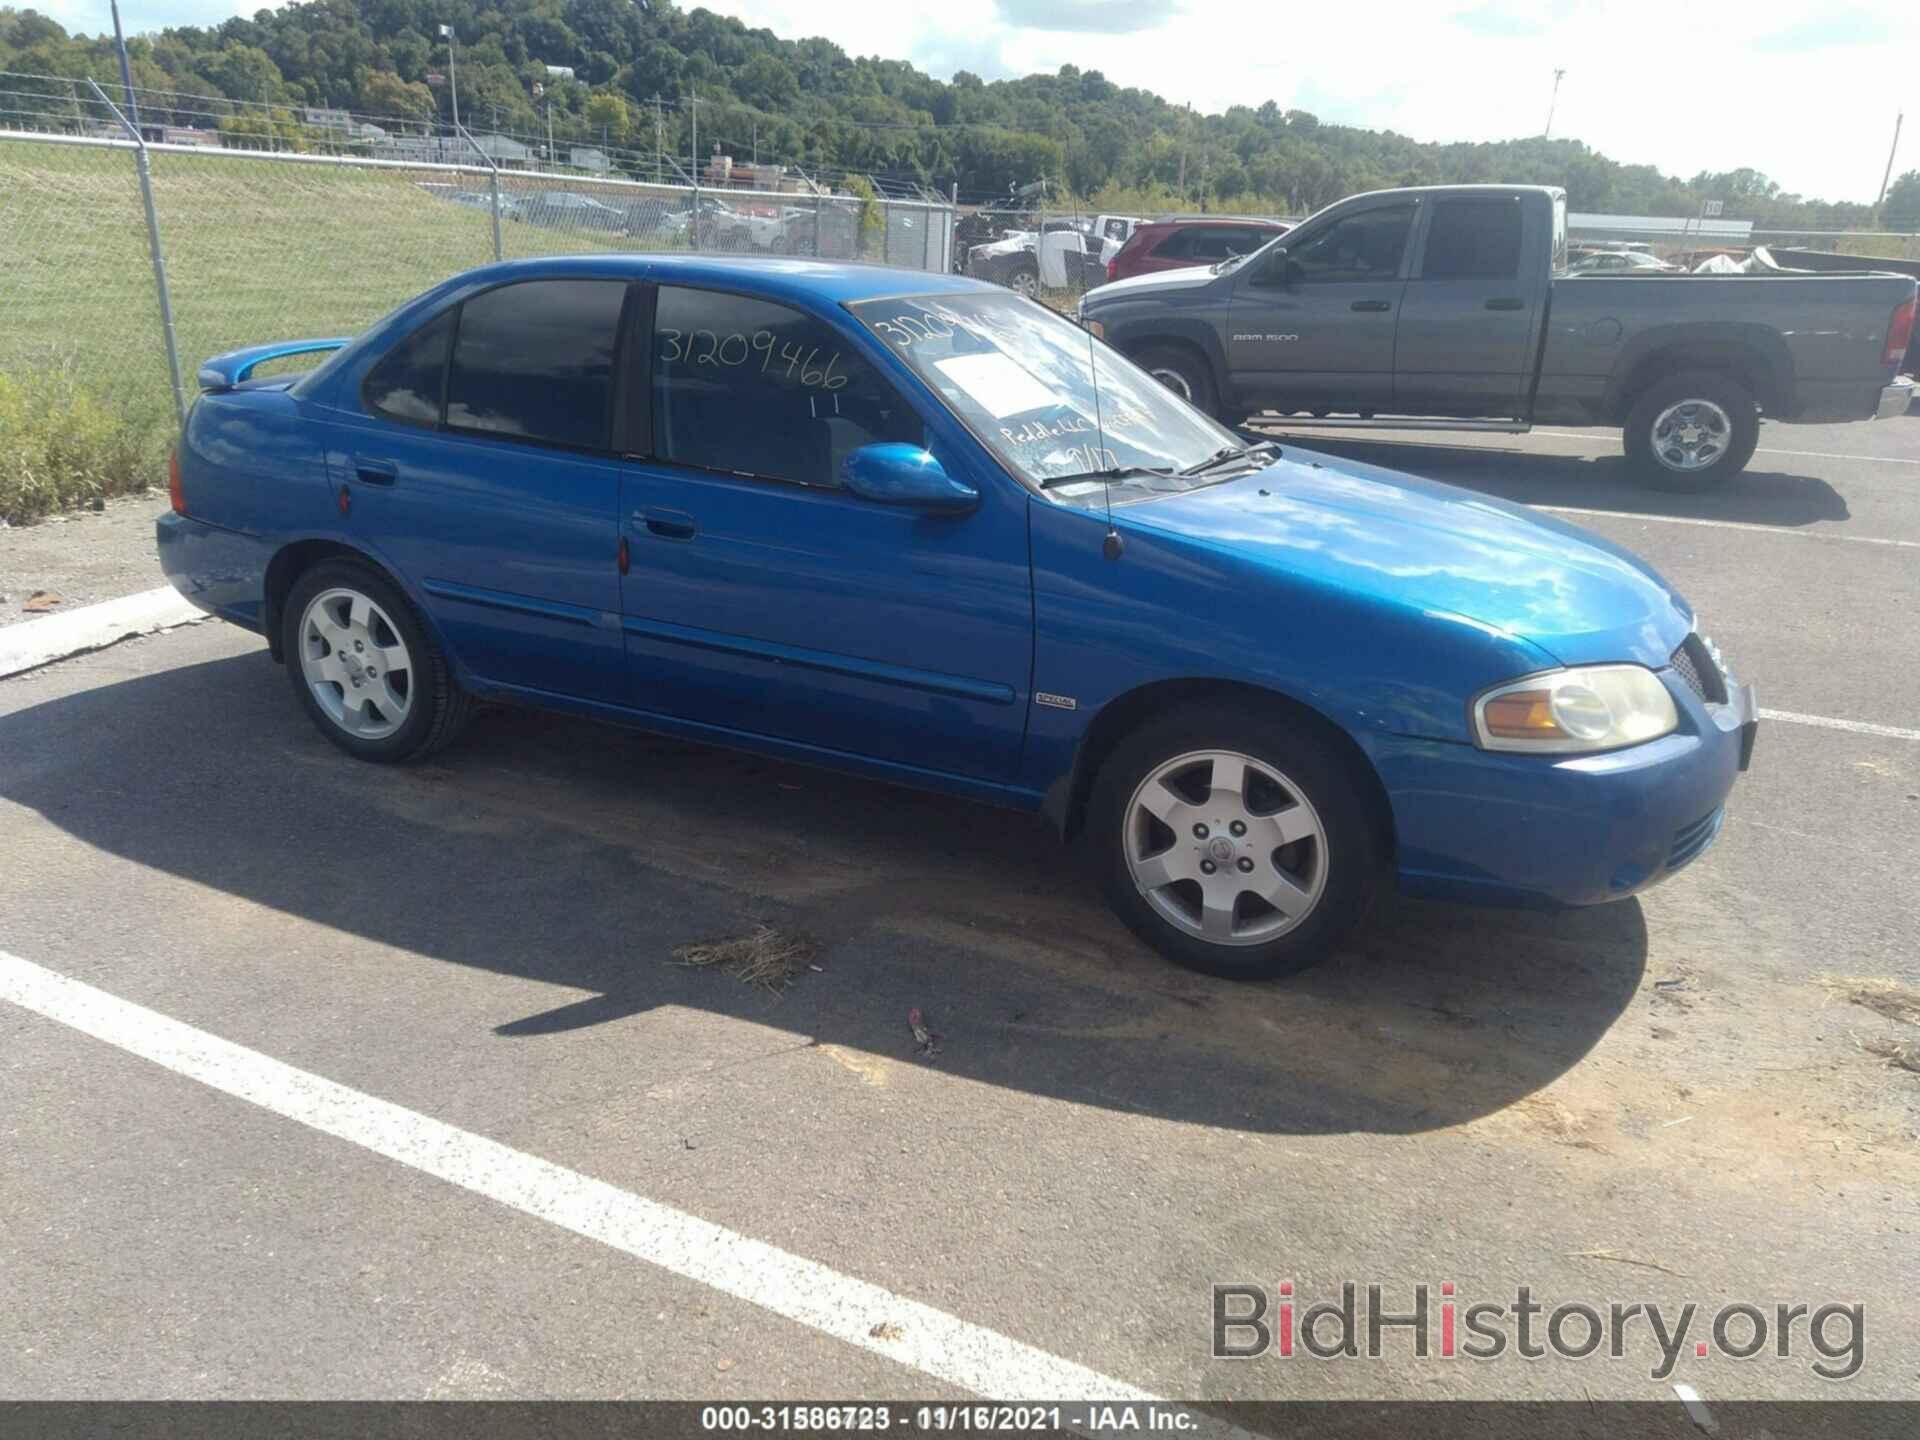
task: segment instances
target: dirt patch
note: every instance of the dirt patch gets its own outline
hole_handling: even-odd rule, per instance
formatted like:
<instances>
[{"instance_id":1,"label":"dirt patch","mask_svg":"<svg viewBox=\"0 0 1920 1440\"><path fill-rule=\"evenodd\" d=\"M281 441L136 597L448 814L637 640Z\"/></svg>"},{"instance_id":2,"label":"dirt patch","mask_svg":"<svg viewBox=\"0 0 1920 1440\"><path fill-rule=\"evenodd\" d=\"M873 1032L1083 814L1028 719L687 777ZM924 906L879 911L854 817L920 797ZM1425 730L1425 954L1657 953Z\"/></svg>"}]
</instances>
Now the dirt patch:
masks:
<instances>
[{"instance_id":1,"label":"dirt patch","mask_svg":"<svg viewBox=\"0 0 1920 1440\"><path fill-rule=\"evenodd\" d=\"M1868 1053L1886 1060L1890 1066L1920 1075L1920 1044L1906 1043L1883 1037L1877 1037L1862 1042L1862 1048Z\"/></svg>"},{"instance_id":2,"label":"dirt patch","mask_svg":"<svg viewBox=\"0 0 1920 1440\"><path fill-rule=\"evenodd\" d=\"M817 948L809 938L762 924L744 936L697 942L680 947L672 953L676 963L691 968L715 968L745 983L778 995L806 968Z\"/></svg>"},{"instance_id":3,"label":"dirt patch","mask_svg":"<svg viewBox=\"0 0 1920 1440\"><path fill-rule=\"evenodd\" d=\"M149 492L106 502L100 511L84 510L30 524L0 528L0 626L38 617L42 613L63 613L86 605L148 590L165 583L158 561L153 522L166 506L162 492ZM31 605L34 596L52 597Z\"/></svg>"},{"instance_id":4,"label":"dirt patch","mask_svg":"<svg viewBox=\"0 0 1920 1440\"><path fill-rule=\"evenodd\" d=\"M1824 977L1816 982L1832 999L1862 1007L1893 1021L1920 1027L1920 989L1884 979L1853 977Z\"/></svg>"}]
</instances>

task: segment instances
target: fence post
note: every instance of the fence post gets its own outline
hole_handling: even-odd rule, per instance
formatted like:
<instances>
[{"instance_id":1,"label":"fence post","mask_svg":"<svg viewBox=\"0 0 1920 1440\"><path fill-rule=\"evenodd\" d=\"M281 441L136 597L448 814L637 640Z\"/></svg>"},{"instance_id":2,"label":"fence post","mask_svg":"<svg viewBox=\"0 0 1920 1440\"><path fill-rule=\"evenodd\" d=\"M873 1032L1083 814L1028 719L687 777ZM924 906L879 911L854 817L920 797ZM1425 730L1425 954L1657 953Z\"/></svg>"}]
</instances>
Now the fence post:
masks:
<instances>
[{"instance_id":1,"label":"fence post","mask_svg":"<svg viewBox=\"0 0 1920 1440\"><path fill-rule=\"evenodd\" d=\"M490 175L492 238L495 262L503 260L500 201L499 168L489 153L479 146L467 130L455 121L456 129L489 166Z\"/></svg>"},{"instance_id":2,"label":"fence post","mask_svg":"<svg viewBox=\"0 0 1920 1440\"><path fill-rule=\"evenodd\" d=\"M178 426L184 431L186 407L171 300L151 181L149 157L146 144L137 127L111 102L93 79L86 80L94 94L128 133L135 145L136 170L140 184L165 347Z\"/></svg>"},{"instance_id":3,"label":"fence post","mask_svg":"<svg viewBox=\"0 0 1920 1440\"><path fill-rule=\"evenodd\" d=\"M923 239L923 252L922 271L931 271L931 251L933 208L929 205L922 208Z\"/></svg>"}]
</instances>

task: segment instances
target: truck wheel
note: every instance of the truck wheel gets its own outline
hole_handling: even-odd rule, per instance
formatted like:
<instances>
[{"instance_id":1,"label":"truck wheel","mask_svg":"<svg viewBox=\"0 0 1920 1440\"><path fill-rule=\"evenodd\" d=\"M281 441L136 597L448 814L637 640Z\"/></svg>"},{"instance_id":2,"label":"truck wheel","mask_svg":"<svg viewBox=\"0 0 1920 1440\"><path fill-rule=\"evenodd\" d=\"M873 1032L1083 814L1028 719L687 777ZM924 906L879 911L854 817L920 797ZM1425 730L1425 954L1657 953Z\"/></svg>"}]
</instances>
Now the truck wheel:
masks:
<instances>
[{"instance_id":1,"label":"truck wheel","mask_svg":"<svg viewBox=\"0 0 1920 1440\"><path fill-rule=\"evenodd\" d=\"M1219 407L1210 371L1204 360L1194 352L1175 346L1149 346L1132 355L1134 362L1164 386L1210 417L1218 417Z\"/></svg>"},{"instance_id":2,"label":"truck wheel","mask_svg":"<svg viewBox=\"0 0 1920 1440\"><path fill-rule=\"evenodd\" d=\"M1030 298L1037 297L1040 287L1038 270L1033 264L1024 264L1010 271L1006 282L1007 286L1020 295Z\"/></svg>"},{"instance_id":3,"label":"truck wheel","mask_svg":"<svg viewBox=\"0 0 1920 1440\"><path fill-rule=\"evenodd\" d=\"M1759 416L1753 394L1737 380L1714 371L1679 372L1655 382L1634 402L1626 421L1623 440L1630 465L1641 483L1670 491L1694 493L1709 490L1732 478L1746 466L1758 444Z\"/></svg>"},{"instance_id":4,"label":"truck wheel","mask_svg":"<svg viewBox=\"0 0 1920 1440\"><path fill-rule=\"evenodd\" d=\"M1283 716L1252 713L1242 704L1211 704L1179 709L1127 736L1100 768L1084 833L1112 908L1135 933L1178 965L1225 978L1255 981L1290 974L1323 960L1360 921L1385 871L1385 848L1350 764L1310 728Z\"/></svg>"}]
</instances>

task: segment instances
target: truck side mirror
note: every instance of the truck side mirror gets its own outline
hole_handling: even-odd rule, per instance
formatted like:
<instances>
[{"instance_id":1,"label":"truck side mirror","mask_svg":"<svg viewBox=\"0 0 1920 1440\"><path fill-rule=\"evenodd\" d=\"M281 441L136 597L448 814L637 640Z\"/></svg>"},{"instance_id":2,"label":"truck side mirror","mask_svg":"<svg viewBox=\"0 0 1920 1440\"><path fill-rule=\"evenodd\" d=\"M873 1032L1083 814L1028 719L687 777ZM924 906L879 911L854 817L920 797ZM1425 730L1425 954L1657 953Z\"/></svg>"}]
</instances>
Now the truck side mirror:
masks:
<instances>
[{"instance_id":1,"label":"truck side mirror","mask_svg":"<svg viewBox=\"0 0 1920 1440\"><path fill-rule=\"evenodd\" d=\"M1262 267L1257 277L1257 284L1284 289L1288 284L1288 267L1289 259L1287 246L1275 246L1262 262Z\"/></svg>"}]
</instances>

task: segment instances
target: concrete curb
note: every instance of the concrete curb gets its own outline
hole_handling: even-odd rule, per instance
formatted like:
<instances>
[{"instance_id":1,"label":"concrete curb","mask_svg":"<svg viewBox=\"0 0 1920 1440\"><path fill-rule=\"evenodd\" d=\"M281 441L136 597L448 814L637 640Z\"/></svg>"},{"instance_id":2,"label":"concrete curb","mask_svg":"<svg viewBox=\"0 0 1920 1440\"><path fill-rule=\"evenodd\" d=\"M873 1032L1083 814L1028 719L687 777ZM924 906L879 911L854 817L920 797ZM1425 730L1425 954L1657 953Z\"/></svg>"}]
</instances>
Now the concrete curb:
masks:
<instances>
[{"instance_id":1,"label":"concrete curb","mask_svg":"<svg viewBox=\"0 0 1920 1440\"><path fill-rule=\"evenodd\" d=\"M0 627L0 679L78 654L103 648L132 636L151 633L211 618L185 600L171 586L165 586L74 610Z\"/></svg>"}]
</instances>

